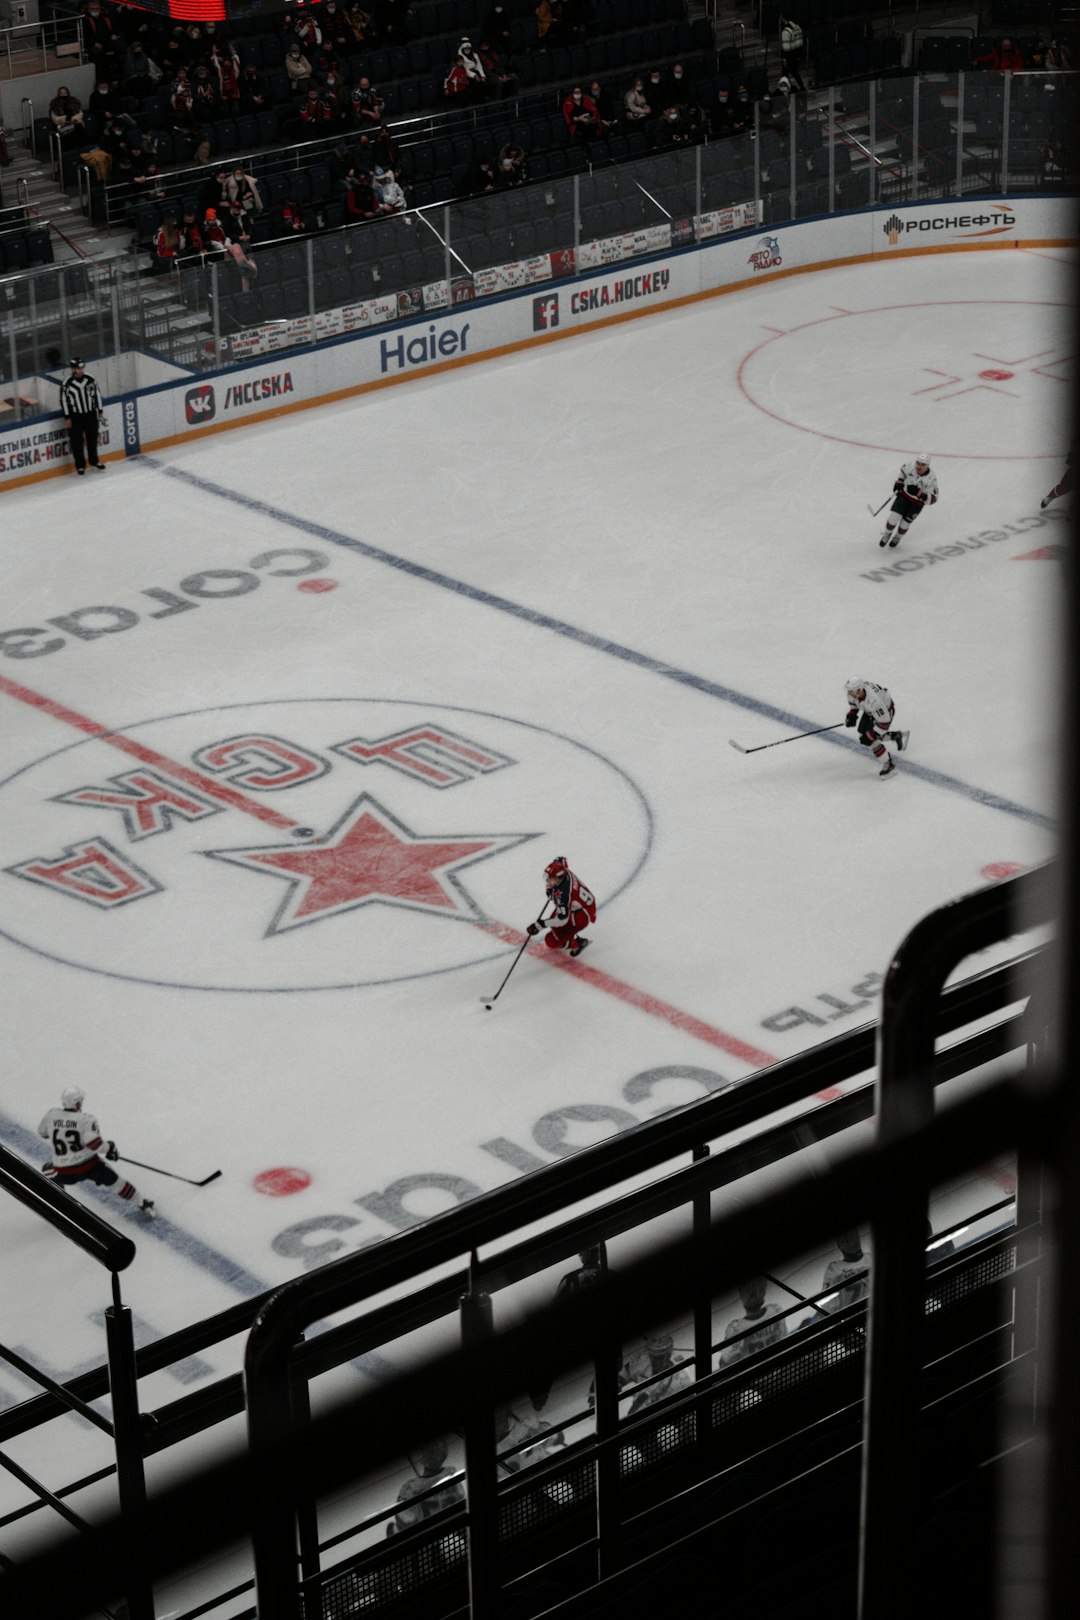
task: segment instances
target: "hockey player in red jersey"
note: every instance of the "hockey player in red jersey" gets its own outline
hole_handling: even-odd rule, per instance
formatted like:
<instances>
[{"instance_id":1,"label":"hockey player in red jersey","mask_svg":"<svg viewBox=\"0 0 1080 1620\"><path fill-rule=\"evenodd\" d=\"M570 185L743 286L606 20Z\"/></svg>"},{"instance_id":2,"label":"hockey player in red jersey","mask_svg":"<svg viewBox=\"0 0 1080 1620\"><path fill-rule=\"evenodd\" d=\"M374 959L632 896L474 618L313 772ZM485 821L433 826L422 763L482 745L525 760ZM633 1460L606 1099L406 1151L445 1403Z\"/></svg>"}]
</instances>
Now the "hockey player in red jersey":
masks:
<instances>
[{"instance_id":1,"label":"hockey player in red jersey","mask_svg":"<svg viewBox=\"0 0 1080 1620\"><path fill-rule=\"evenodd\" d=\"M572 957L578 956L590 941L580 931L596 920L596 902L593 895L569 868L564 856L558 856L544 869L548 904L555 907L553 914L542 922L529 924L528 933L535 936L545 927L549 928L544 943L550 949L559 950L567 949Z\"/></svg>"},{"instance_id":2,"label":"hockey player in red jersey","mask_svg":"<svg viewBox=\"0 0 1080 1620\"><path fill-rule=\"evenodd\" d=\"M1075 444L1069 451L1066 462L1066 469L1059 481L1040 502L1041 509L1045 509L1053 501L1071 492L1073 485L1073 474L1072 467L1075 450Z\"/></svg>"}]
</instances>

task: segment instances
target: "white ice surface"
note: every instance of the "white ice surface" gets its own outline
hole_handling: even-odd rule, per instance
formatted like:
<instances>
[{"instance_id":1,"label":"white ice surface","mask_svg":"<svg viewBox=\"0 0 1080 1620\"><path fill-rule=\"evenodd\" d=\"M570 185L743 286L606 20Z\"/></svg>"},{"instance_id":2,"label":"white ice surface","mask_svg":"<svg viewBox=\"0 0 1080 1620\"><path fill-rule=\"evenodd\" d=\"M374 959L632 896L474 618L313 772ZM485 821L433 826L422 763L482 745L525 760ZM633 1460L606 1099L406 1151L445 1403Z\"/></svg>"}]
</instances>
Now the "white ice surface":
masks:
<instances>
[{"instance_id":1,"label":"white ice surface","mask_svg":"<svg viewBox=\"0 0 1080 1620\"><path fill-rule=\"evenodd\" d=\"M140 1245L123 1291L150 1339L298 1273L304 1242L343 1254L396 1229L360 1203L406 1177L452 1178L408 1193L409 1219L515 1176L525 1153L541 1163L876 1016L875 980L915 920L979 885L999 862L1029 866L1053 853L1054 641L1064 504L1038 509L1064 467L1070 253L1013 251L910 259L798 277L197 443L90 475L5 494L0 504L4 627L36 626L91 605L128 607L139 623L35 658L0 658L0 980L6 1047L0 1138L34 1159L40 1114L75 1079L124 1153L193 1176L224 1172L205 1190L133 1170L163 1217L152 1228L106 1204ZM457 917L376 902L270 932L288 887L283 878L205 854L303 844L289 824L325 838L366 792L409 833L431 839L525 839L461 869ZM84 730L76 715L186 766L208 745L258 730L303 746L329 766L318 778L131 841L120 812L57 799L140 768L140 760ZM102 1360L107 1280L13 1202L0 1213L0 1337L63 1377ZM483 1010L517 948L477 919L517 931L541 908L543 864L561 852L599 896L600 916L579 972L527 955L491 1014ZM416 726L443 727L513 762L437 790L381 763L361 766L330 749ZM844 680L858 674L889 685L912 744L889 782L843 733L745 755L735 751L842 718ZM100 909L11 871L97 837L152 877L156 890L119 908ZM183 579L297 546L322 554L323 594L260 568L258 589L150 620ZM879 551L875 519L902 458L931 452L943 493L896 552ZM68 1420L11 1448L51 1486L100 1464L105 1445ZM1000 1194L1008 1166L940 1196L936 1226ZM304 1171L304 1190L267 1197L254 1178L279 1166ZM238 1366L240 1341L206 1354L191 1379ZM809 1256L781 1280L809 1292L828 1256ZM188 1388L167 1372L143 1392L151 1406ZM635 1074L673 1070L644 1098L625 1091ZM25 1398L23 1382L0 1367L0 1401ZM25 1523L0 1536L9 1555L33 1539ZM0 1513L25 1499L3 1475Z\"/></svg>"}]
</instances>

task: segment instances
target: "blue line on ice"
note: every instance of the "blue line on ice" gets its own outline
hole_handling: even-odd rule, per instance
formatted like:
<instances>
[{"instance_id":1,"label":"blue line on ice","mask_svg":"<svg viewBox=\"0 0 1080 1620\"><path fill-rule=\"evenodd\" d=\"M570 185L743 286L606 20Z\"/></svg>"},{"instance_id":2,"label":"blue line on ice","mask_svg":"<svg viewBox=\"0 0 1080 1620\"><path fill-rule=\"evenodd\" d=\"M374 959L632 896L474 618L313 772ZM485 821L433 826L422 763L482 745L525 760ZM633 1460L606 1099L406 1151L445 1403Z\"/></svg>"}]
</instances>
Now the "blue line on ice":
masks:
<instances>
[{"instance_id":1,"label":"blue line on ice","mask_svg":"<svg viewBox=\"0 0 1080 1620\"><path fill-rule=\"evenodd\" d=\"M793 731L810 731L819 723L783 709L526 606L356 538L148 455L141 459L151 467L194 488L216 496L304 534L379 563L560 636L781 725ZM1055 826L1053 819L1033 809L905 758L904 774L988 808L1049 830ZM819 740L843 748L858 746L845 737L826 732Z\"/></svg>"}]
</instances>

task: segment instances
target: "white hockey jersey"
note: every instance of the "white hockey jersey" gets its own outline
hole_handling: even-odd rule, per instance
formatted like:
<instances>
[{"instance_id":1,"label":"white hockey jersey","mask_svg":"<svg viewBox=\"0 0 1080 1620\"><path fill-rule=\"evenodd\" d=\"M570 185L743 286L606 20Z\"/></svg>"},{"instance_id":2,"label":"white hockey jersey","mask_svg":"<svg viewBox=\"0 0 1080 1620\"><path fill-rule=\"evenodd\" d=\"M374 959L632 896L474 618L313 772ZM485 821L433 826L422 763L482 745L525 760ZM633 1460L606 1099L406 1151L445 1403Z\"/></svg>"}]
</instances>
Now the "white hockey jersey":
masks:
<instances>
[{"instance_id":1,"label":"white hockey jersey","mask_svg":"<svg viewBox=\"0 0 1080 1620\"><path fill-rule=\"evenodd\" d=\"M38 1128L38 1134L51 1144L53 1166L58 1170L71 1170L84 1165L103 1155L107 1145L102 1138L96 1118L88 1113L56 1107L47 1112Z\"/></svg>"},{"instance_id":2,"label":"white hockey jersey","mask_svg":"<svg viewBox=\"0 0 1080 1620\"><path fill-rule=\"evenodd\" d=\"M926 504L933 504L937 499L939 488L936 476L929 467L923 475L917 472L917 463L913 460L902 464L899 476L903 493L914 499L922 500Z\"/></svg>"},{"instance_id":3,"label":"white hockey jersey","mask_svg":"<svg viewBox=\"0 0 1080 1620\"><path fill-rule=\"evenodd\" d=\"M895 705L888 690L867 680L856 679L847 683L846 694L849 707L870 716L875 728L880 731L891 726L895 713ZM865 695L861 700L855 695L861 689Z\"/></svg>"}]
</instances>

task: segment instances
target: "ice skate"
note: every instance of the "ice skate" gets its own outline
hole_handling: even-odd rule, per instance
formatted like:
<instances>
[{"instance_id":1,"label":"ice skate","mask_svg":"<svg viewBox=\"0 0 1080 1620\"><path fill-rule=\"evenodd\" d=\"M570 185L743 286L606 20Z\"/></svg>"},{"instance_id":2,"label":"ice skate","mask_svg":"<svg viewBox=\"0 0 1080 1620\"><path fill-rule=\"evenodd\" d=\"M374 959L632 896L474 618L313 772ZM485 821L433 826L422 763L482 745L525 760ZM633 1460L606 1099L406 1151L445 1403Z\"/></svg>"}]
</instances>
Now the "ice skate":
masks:
<instances>
[{"instance_id":1,"label":"ice skate","mask_svg":"<svg viewBox=\"0 0 1080 1620\"><path fill-rule=\"evenodd\" d=\"M1052 492L1045 496L1040 502L1040 509L1044 509L1048 507L1054 498L1054 494Z\"/></svg>"},{"instance_id":2,"label":"ice skate","mask_svg":"<svg viewBox=\"0 0 1080 1620\"><path fill-rule=\"evenodd\" d=\"M889 544L890 536L887 528L881 535L879 541L879 547L885 547Z\"/></svg>"},{"instance_id":3,"label":"ice skate","mask_svg":"<svg viewBox=\"0 0 1080 1620\"><path fill-rule=\"evenodd\" d=\"M156 1212L154 1202L148 1198L144 1198L138 1206L139 1212L144 1214L149 1218L155 1218Z\"/></svg>"},{"instance_id":4,"label":"ice skate","mask_svg":"<svg viewBox=\"0 0 1080 1620\"><path fill-rule=\"evenodd\" d=\"M898 546L900 538L899 531L889 538L889 546L894 548Z\"/></svg>"},{"instance_id":5,"label":"ice skate","mask_svg":"<svg viewBox=\"0 0 1080 1620\"><path fill-rule=\"evenodd\" d=\"M568 953L572 957L577 957L586 947L589 943L588 937L580 936L570 948Z\"/></svg>"},{"instance_id":6,"label":"ice skate","mask_svg":"<svg viewBox=\"0 0 1080 1620\"><path fill-rule=\"evenodd\" d=\"M895 743L898 752L905 751L910 733L906 731L893 730L888 733L889 738Z\"/></svg>"},{"instance_id":7,"label":"ice skate","mask_svg":"<svg viewBox=\"0 0 1080 1620\"><path fill-rule=\"evenodd\" d=\"M879 775L883 777L887 776L896 770L895 763L891 755L887 757L885 762L879 771Z\"/></svg>"}]
</instances>

